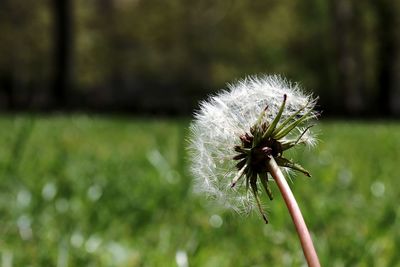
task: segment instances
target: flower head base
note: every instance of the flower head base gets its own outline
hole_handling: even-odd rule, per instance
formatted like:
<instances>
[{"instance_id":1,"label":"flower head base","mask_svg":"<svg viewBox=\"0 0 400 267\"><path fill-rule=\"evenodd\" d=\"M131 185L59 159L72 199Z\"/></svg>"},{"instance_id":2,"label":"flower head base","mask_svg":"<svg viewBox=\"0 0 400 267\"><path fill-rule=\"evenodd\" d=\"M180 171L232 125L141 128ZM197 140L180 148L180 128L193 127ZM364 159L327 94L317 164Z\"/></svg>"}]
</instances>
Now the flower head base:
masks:
<instances>
[{"instance_id":1,"label":"flower head base","mask_svg":"<svg viewBox=\"0 0 400 267\"><path fill-rule=\"evenodd\" d=\"M246 187L248 188L250 184L252 190L260 211L265 221L268 222L261 206L258 195L257 182L257 176L270 199L273 199L272 193L269 187L268 180L268 174L269 170L266 164L271 157L275 159L278 165L299 171L310 177L310 173L300 165L289 160L283 157L283 152L288 149L293 147L301 142L301 138L308 130L312 126L308 126L295 140L285 140L284 138L298 125L305 121L309 120L312 108L302 115L297 117L302 111L308 107L309 103L292 114L282 122L280 121L287 99L286 93L283 97L283 101L278 113L272 122L264 121L265 113L269 110L266 108L262 111L258 120L250 129L250 133L246 133L240 136L241 144L234 147L235 151L239 153L232 158L238 161L236 165L238 172L231 184L231 187L234 187L241 177L246 176Z\"/></svg>"},{"instance_id":2,"label":"flower head base","mask_svg":"<svg viewBox=\"0 0 400 267\"><path fill-rule=\"evenodd\" d=\"M230 90L210 98L207 102L203 102L200 110L191 126L192 134L190 149L192 153L192 171L196 178L198 191L205 191L226 206L239 211L257 207L267 223L267 219L263 210L259 196L260 192L258 188L262 186L271 201L273 197L269 185L267 162L272 156L279 166L299 171L310 177L310 173L297 163L283 157L283 152L299 144L314 145L314 139L309 129L308 122L317 116L313 110L316 101L309 96L302 94L297 85L293 86L278 76L266 76L261 78L251 77L244 80L235 85L230 86ZM248 194L250 187L252 195Z\"/></svg>"}]
</instances>

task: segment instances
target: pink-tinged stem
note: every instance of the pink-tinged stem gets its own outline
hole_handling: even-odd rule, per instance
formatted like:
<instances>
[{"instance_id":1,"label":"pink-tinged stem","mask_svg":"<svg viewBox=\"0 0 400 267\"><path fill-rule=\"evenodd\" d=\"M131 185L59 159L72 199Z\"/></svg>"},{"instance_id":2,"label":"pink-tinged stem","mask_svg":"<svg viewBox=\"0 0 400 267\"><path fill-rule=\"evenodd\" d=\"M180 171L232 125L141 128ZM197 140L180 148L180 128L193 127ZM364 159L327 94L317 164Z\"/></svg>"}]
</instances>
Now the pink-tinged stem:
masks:
<instances>
[{"instance_id":1,"label":"pink-tinged stem","mask_svg":"<svg viewBox=\"0 0 400 267\"><path fill-rule=\"evenodd\" d=\"M320 263L310 235L297 202L282 172L273 158L268 161L268 167L270 172L272 176L275 180L283 197L288 209L296 228L301 244L305 257L309 267L320 267Z\"/></svg>"}]
</instances>

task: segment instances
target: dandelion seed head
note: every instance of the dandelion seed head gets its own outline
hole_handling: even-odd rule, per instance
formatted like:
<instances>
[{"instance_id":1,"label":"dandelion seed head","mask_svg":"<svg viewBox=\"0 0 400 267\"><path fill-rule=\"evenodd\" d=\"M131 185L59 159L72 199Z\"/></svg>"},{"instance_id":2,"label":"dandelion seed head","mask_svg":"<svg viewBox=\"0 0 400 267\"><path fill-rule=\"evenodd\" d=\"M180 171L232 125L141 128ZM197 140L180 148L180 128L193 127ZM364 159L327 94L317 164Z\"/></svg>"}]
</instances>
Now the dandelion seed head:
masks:
<instances>
[{"instance_id":1,"label":"dandelion seed head","mask_svg":"<svg viewBox=\"0 0 400 267\"><path fill-rule=\"evenodd\" d=\"M286 106L282 114L281 121L286 120L295 112L303 108L302 112L298 114L300 116L308 112L311 119L317 116L313 110L316 101L309 95L303 93L298 84L291 83L280 76L273 75L271 76L250 76L235 83L229 84L227 89L201 103L200 108L194 115L194 120L190 126L191 134L189 148L191 156L191 171L195 179L195 184L194 188L196 192L203 193L214 199L225 207L238 211L247 213L255 207L254 197L249 193L243 180L235 188L231 188L230 183L237 174L236 162L232 158L237 154L233 147L241 145L240 136L248 132L251 127L256 123L263 111L267 108L264 119L268 122L272 122L277 115L282 104L283 96L287 96ZM299 136L298 142L312 147L316 142L313 133L305 130L305 126L297 128L281 140L284 140Z\"/></svg>"}]
</instances>

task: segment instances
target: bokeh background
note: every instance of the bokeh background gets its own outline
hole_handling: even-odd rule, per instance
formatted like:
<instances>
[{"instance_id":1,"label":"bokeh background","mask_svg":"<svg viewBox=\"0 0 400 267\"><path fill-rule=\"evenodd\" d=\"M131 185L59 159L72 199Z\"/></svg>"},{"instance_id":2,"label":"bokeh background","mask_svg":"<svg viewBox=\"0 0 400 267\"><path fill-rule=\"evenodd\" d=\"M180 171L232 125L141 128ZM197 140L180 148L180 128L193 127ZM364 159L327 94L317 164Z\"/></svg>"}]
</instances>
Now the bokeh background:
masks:
<instances>
[{"instance_id":1,"label":"bokeh background","mask_svg":"<svg viewBox=\"0 0 400 267\"><path fill-rule=\"evenodd\" d=\"M320 97L318 108L323 111L317 130L321 143L313 150L301 149L291 154L313 173L313 179L294 176L292 186L311 230L323 266L400 266L400 209L397 202L400 197L398 164L400 151L400 2L395 0L311 0L307 1L277 0L252 1L226 0L215 1L149 0L1 0L0 8L0 266L24 266L301 266L305 264L297 237L277 188L273 188L276 198L273 202L265 202L272 223L265 226L257 215L241 216L214 206L206 197L193 194L186 150L190 118L199 101L223 88L230 82L253 74L280 74Z\"/></svg>"}]
</instances>

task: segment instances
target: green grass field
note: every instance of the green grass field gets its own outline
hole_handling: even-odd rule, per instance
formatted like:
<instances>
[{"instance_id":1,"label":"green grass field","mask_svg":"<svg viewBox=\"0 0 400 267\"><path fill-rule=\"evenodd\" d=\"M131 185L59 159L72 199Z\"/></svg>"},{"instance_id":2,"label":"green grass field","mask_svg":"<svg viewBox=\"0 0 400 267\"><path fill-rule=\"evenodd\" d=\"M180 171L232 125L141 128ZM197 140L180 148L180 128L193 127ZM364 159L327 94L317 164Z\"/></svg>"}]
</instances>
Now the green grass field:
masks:
<instances>
[{"instance_id":1,"label":"green grass field","mask_svg":"<svg viewBox=\"0 0 400 267\"><path fill-rule=\"evenodd\" d=\"M286 208L274 185L275 200L265 201L271 224L265 225L257 213L244 217L216 207L204 196L197 196L192 193L185 149L188 122L179 120L114 118L82 115L44 117L0 116L0 244L1 266L185 266L186 258L191 266L305 266L302 251ZM321 122L318 128L320 142L315 150L301 149L293 154L313 175L311 179L298 175L293 180L292 187L313 236L323 266L400 266L400 188L400 123Z\"/></svg>"}]
</instances>

